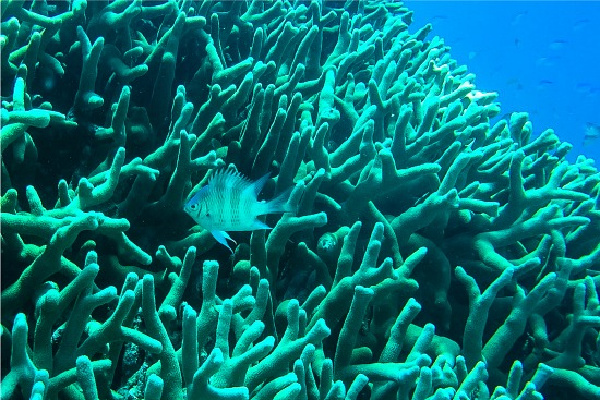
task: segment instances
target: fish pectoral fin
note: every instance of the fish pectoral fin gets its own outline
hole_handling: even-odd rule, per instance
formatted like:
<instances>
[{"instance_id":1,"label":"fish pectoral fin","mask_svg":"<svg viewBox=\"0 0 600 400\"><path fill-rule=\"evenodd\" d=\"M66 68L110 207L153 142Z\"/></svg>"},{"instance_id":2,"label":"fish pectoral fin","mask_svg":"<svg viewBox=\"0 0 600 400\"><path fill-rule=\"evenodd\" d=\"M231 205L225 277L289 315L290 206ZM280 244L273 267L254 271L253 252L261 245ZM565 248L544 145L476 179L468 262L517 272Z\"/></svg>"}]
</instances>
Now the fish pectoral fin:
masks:
<instances>
[{"instance_id":1,"label":"fish pectoral fin","mask_svg":"<svg viewBox=\"0 0 600 400\"><path fill-rule=\"evenodd\" d=\"M222 243L220 244L225 245L233 254L233 251L229 245L227 241L228 240L232 241L233 243L237 244L237 242L231 238L230 237L228 233L224 231L220 231L214 230L211 233L217 242Z\"/></svg>"}]
</instances>

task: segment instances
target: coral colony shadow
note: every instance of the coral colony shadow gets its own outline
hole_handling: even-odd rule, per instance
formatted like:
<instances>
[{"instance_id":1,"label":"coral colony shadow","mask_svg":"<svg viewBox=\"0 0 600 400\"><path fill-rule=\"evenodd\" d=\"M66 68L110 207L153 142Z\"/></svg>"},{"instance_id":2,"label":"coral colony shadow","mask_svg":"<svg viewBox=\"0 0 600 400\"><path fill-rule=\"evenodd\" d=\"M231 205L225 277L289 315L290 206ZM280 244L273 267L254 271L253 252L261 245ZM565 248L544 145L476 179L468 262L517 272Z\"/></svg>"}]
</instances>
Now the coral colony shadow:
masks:
<instances>
[{"instance_id":1,"label":"coral colony shadow","mask_svg":"<svg viewBox=\"0 0 600 400\"><path fill-rule=\"evenodd\" d=\"M475 75L454 60L442 38L432 35L432 25L413 26L411 9L397 1L163 1L72 1L1 2L2 149L1 212L2 399L143 399L147 400L386 399L597 399L600 392L598 334L600 310L596 285L600 255L599 173L589 159L566 160L570 147L551 130L538 131L525 112L501 111L496 94L474 86Z\"/></svg>"}]
</instances>

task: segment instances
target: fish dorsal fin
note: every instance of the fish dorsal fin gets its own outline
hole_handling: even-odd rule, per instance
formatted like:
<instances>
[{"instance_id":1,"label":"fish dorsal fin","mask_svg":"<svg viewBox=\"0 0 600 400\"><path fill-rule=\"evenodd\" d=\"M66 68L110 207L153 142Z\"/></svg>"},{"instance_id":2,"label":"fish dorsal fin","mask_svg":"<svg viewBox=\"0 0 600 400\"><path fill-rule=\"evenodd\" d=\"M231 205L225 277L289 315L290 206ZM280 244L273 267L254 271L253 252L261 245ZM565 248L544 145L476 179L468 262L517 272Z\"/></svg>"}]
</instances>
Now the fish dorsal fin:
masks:
<instances>
[{"instance_id":1,"label":"fish dorsal fin","mask_svg":"<svg viewBox=\"0 0 600 400\"><path fill-rule=\"evenodd\" d=\"M222 169L214 173L207 185L218 189L222 189L227 187L233 190L241 192L247 190L251 187L253 187L253 182L246 178L240 173L230 169Z\"/></svg>"}]
</instances>

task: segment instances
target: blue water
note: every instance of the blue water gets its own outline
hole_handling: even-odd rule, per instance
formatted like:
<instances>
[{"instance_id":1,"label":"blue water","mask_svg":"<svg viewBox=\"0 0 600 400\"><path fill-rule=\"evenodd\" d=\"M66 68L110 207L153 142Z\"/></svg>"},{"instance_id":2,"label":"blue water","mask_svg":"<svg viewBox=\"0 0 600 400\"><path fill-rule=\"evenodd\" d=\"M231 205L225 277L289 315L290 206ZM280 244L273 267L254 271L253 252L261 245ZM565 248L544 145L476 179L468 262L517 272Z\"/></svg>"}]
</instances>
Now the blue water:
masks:
<instances>
[{"instance_id":1,"label":"blue water","mask_svg":"<svg viewBox=\"0 0 600 400\"><path fill-rule=\"evenodd\" d=\"M407 0L405 5L414 10L414 26L418 27L430 22L434 25L433 35L441 36L452 49L451 54L459 63L468 65L470 71L477 75L476 84L481 90L498 92L503 112L528 111L536 134L551 127L565 141L572 143L574 147L568 158L573 161L579 153L596 159L596 166L600 165L600 138L589 140L584 146L584 138L588 122L600 126L600 1L429 1Z\"/></svg>"}]
</instances>

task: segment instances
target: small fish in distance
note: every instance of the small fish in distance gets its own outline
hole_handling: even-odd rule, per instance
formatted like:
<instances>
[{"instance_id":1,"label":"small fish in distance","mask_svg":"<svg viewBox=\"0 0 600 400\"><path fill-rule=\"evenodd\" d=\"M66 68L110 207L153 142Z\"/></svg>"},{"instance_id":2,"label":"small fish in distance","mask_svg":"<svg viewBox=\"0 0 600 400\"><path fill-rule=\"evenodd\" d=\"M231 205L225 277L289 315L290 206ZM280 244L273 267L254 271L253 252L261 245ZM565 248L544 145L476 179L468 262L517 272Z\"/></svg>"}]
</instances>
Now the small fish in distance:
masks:
<instances>
[{"instance_id":1,"label":"small fish in distance","mask_svg":"<svg viewBox=\"0 0 600 400\"><path fill-rule=\"evenodd\" d=\"M569 43L565 40L559 39L555 40L549 45L549 47L552 50L561 50Z\"/></svg>"},{"instance_id":2,"label":"small fish in distance","mask_svg":"<svg viewBox=\"0 0 600 400\"><path fill-rule=\"evenodd\" d=\"M264 215L282 213L291 211L288 200L291 190L286 191L269 201L258 201L257 198L269 177L268 173L255 182L251 181L237 172L228 169L217 171L211 178L206 185L196 192L184 206L184 211L193 218L195 222L210 232L217 241L226 246L233 252L227 241L235 242L226 231L250 231L262 229L272 229L256 217Z\"/></svg>"},{"instance_id":3,"label":"small fish in distance","mask_svg":"<svg viewBox=\"0 0 600 400\"><path fill-rule=\"evenodd\" d=\"M586 146L590 144L596 140L600 137L600 125L588 122L586 125L586 127L583 144Z\"/></svg>"}]
</instances>

